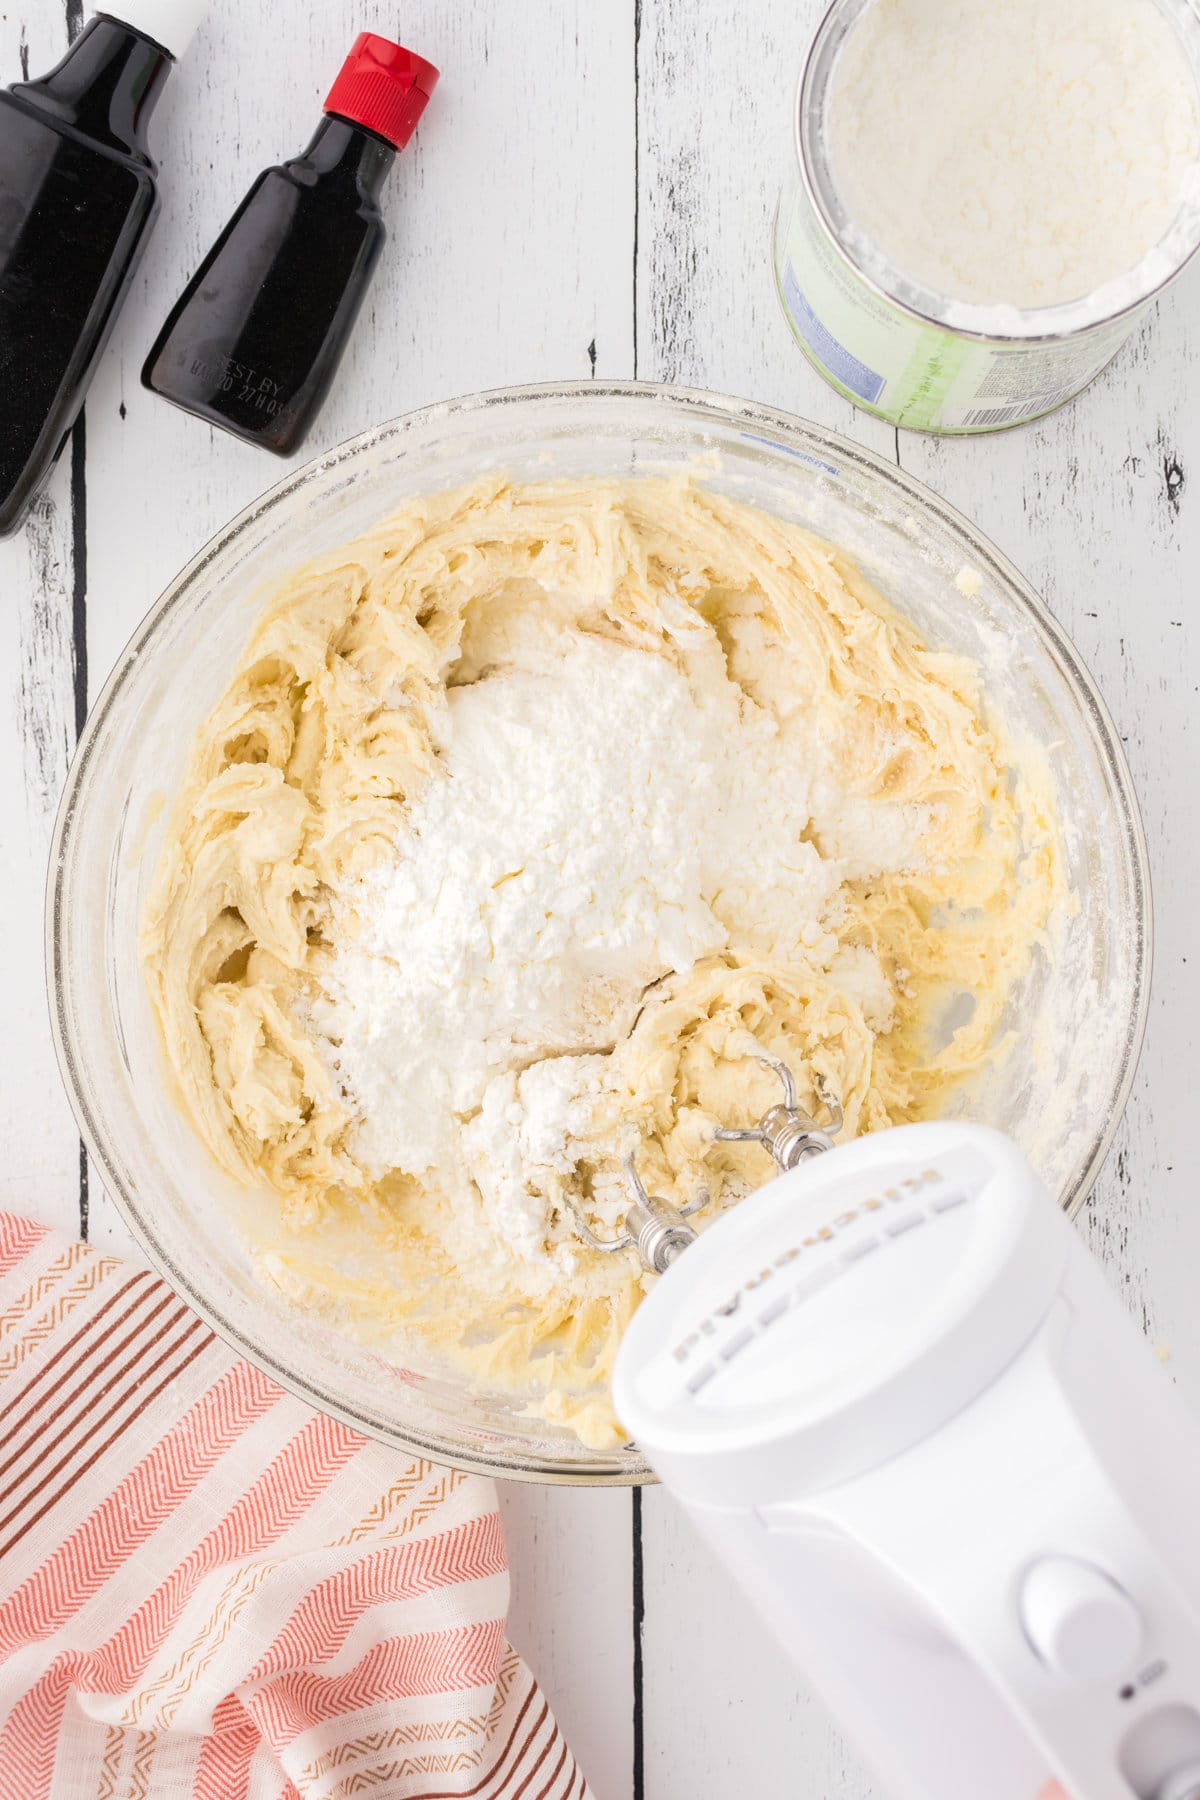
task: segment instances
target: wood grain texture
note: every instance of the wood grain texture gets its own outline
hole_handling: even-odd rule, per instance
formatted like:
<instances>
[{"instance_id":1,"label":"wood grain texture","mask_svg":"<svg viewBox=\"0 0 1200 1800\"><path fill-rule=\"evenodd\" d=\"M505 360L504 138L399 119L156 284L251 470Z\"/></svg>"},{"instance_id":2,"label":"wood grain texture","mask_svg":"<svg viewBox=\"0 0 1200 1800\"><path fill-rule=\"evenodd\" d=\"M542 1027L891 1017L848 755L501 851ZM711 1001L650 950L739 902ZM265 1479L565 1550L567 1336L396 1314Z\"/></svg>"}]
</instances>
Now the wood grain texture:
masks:
<instances>
[{"instance_id":1,"label":"wood grain texture","mask_svg":"<svg viewBox=\"0 0 1200 1800\"><path fill-rule=\"evenodd\" d=\"M534 1667L565 1735L599 1800L620 1800L631 1792L634 1762L630 1496L628 1492L569 1490L501 1483L500 1502L510 1560L512 1588L508 1625L510 1639Z\"/></svg>"},{"instance_id":2,"label":"wood grain texture","mask_svg":"<svg viewBox=\"0 0 1200 1800\"><path fill-rule=\"evenodd\" d=\"M1200 1404L1200 1336L1193 1305L1200 1230L1190 1136L1200 972L1189 938L1200 872L1196 726L1200 660L1195 602L1200 554L1200 345L1190 321L1200 276L1184 278L1085 397L1041 425L982 442L898 437L829 390L796 350L776 302L769 252L770 217L790 158L790 104L800 61L824 0L564 0L408 0L402 35L444 69L444 81L385 196L393 237L333 395L304 456L394 413L472 388L593 373L697 384L785 406L900 461L969 514L1026 572L1078 642L1126 739L1145 818L1156 884L1157 966L1150 1032L1134 1099L1084 1226L1138 1318L1170 1351L1182 1388ZM288 467L176 412L140 389L139 366L168 305L258 168L303 144L340 57L364 21L348 0L308 9L279 66L279 15L214 0L208 20L168 85L153 131L163 170L163 213L88 405L84 481L86 589L78 596L69 468L61 468L23 535L1 546L4 788L0 805L11 994L1 1102L4 1201L70 1224L78 1194L78 1143L53 1070L40 973L42 879L52 816L75 731L74 601L82 599L91 698L145 608L195 548ZM863 1800L869 1784L720 1569L662 1493L643 1494L636 1621L630 1496L511 1488L502 1497L514 1568L513 1637L538 1670L601 1800L780 1793ZM66 43L66 0L22 0L0 23L4 74L47 66ZM92 1181L92 1234L122 1243L116 1211ZM634 1623L641 1626L641 1693L634 1695Z\"/></svg>"},{"instance_id":3,"label":"wood grain texture","mask_svg":"<svg viewBox=\"0 0 1200 1800\"><path fill-rule=\"evenodd\" d=\"M1200 496L1188 486L1188 469L1200 470L1200 366L1194 322L1199 273L1193 268L1168 292L1099 380L1073 405L1039 425L991 441L951 442L901 437L902 464L972 515L1028 575L1078 645L1112 713L1129 759L1147 833L1154 893L1156 945L1150 1021L1134 1093L1083 1226L1138 1320L1153 1339L1167 1346L1183 1390L1200 1406L1200 1333L1196 1327L1194 1273L1200 1260L1200 1210L1196 1202L1197 1157L1190 1136L1200 1032L1200 963L1190 939L1200 867L1197 718L1200 648L1196 603L1200 553Z\"/></svg>"},{"instance_id":4,"label":"wood grain texture","mask_svg":"<svg viewBox=\"0 0 1200 1800\"><path fill-rule=\"evenodd\" d=\"M0 803L0 931L8 948L0 1088L0 1205L33 1212L71 1230L78 1224L79 1142L59 1080L51 1042L42 957L44 883L54 817L75 735L74 661L72 643L73 561L70 456L67 452L21 533L0 543L0 763L4 787ZM52 65L67 46L67 23L61 2L0 17L0 64L8 80Z\"/></svg>"}]
</instances>

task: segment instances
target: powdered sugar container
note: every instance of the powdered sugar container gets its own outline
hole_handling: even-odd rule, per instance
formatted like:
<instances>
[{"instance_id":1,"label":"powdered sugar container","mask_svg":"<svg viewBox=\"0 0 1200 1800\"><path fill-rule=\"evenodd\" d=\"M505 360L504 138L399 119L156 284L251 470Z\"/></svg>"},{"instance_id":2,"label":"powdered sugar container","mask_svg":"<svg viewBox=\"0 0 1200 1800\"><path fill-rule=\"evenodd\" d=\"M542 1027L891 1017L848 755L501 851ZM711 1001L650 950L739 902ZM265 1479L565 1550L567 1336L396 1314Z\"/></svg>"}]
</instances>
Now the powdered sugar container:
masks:
<instances>
[{"instance_id":1,"label":"powdered sugar container","mask_svg":"<svg viewBox=\"0 0 1200 1800\"><path fill-rule=\"evenodd\" d=\"M1166 285L1178 275L1200 245L1200 165L1185 183L1178 212L1166 233L1129 272L1074 300L1032 308L950 299L901 272L855 222L839 189L831 146L831 104L840 58L851 34L878 0L834 0L816 33L799 84L793 122L797 168L781 194L775 222L774 267L781 304L801 349L826 380L854 404L898 426L939 434L981 433L1029 422L1074 398L1107 364ZM1189 0L1155 0L1192 75L1200 86L1200 17ZM940 96L905 92L905 106L937 108ZM948 226L934 208L926 216L925 229L935 234Z\"/></svg>"}]
</instances>

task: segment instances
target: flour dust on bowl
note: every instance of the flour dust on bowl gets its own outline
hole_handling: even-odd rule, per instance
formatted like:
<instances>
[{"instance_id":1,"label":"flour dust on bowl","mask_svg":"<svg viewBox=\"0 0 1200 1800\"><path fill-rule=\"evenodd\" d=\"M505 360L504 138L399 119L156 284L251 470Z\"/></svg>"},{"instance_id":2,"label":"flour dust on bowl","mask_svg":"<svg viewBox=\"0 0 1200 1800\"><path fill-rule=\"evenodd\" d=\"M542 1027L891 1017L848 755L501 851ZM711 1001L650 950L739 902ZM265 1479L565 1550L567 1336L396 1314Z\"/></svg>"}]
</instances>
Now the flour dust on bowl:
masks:
<instances>
[{"instance_id":1,"label":"flour dust on bowl","mask_svg":"<svg viewBox=\"0 0 1200 1800\"><path fill-rule=\"evenodd\" d=\"M570 1230L572 1204L609 1237L625 1151L653 1191L674 1174L704 1220L771 1173L761 1146L717 1140L716 1127L747 1127L778 1094L755 1052L788 1050L810 1110L831 1082L855 1132L930 1109L977 1118L1015 1135L1070 1212L1084 1201L1126 1101L1144 1024L1149 926L1145 851L1127 769L1102 703L1071 646L1016 572L952 510L892 466L791 416L683 390L585 385L497 392L433 408L374 430L289 477L213 539L159 601L119 662L81 741L58 822L47 917L56 1041L80 1127L105 1181L156 1265L234 1347L295 1392L367 1433L460 1466L533 1479L621 1484L646 1478L634 1447L587 1445L534 1362L524 1390L488 1351L505 1333L469 1315L464 1222L472 1245L499 1231L519 1260L539 1234L496 1146L515 1142L546 1185L546 1248L567 1272L601 1263ZM499 812L532 793L542 828L568 833L543 767L572 740L607 773L589 802L608 864L624 870L620 918L588 913L610 890L592 835L570 839L582 880L506 866L481 901L498 946L530 929L523 880L571 927L552 955L589 979L589 1007L537 1016L535 1054L510 1025L524 992L496 994L446 932L441 896L478 874L455 858L440 807L506 858L516 842L488 814L490 768ZM465 1342L360 1326L352 1303L391 1275L386 1256L343 1254L342 1226L378 1215L399 1260L440 1231L463 1263L425 1281ZM525 1127L563 1115L555 1082L619 1068L610 1139L566 1172ZM995 997L947 979L923 1057L904 1051L908 999L900 992L955 935L1012 972ZM478 980L461 1048L479 1103L437 1085L448 1065L432 979L441 949ZM855 781L832 787L793 695L833 670L855 730L834 729ZM307 754L340 707L339 735L421 764L410 795ZM183 985L150 973L179 1030L167 1057L141 957L186 917L202 950ZM420 999L423 1070L383 1016L373 956L405 964L404 1007ZM908 865L901 827L938 842L965 816L981 819L977 856ZM237 834L267 793L304 845L263 854ZM329 1153L347 1191L310 1208L301 1177ZM641 1291L624 1250L603 1311L608 1330ZM339 1289L327 1305L298 1271L300 1254L335 1258ZM299 623L320 631L312 681L294 678ZM249 1182L221 1133L263 1148L264 1179ZM182 818L172 803L196 773L196 740L214 757ZM359 1178L401 1154L418 1173L401 1183ZM361 910L344 943L328 936L345 896ZM291 868L283 928L268 925L281 869ZM693 848L658 833L667 813L685 817ZM350 1116L382 1064L393 1087ZM519 544L523 561L492 580L498 546ZM542 1369L564 1367L561 1338L536 1345ZM319 990L288 975L287 959L324 970ZM285 636L264 620L286 587ZM867 846L854 795L874 795ZM164 848L189 872L163 887ZM1012 888L1001 907L987 888L988 868ZM807 585L802 605L778 575L783 566ZM1054 825L1020 848L1029 815ZM807 744L790 781L778 755ZM179 1040L205 1046L190 1074ZM683 752L661 769L663 731ZM446 536L484 518L473 544ZM576 1081L566 1111L596 1095ZM587 1036L601 1016L614 1041Z\"/></svg>"},{"instance_id":2,"label":"flour dust on bowl","mask_svg":"<svg viewBox=\"0 0 1200 1800\"><path fill-rule=\"evenodd\" d=\"M967 433L1000 429L1038 418L1078 394L1101 370L1200 245L1200 20L1187 0L1032 0L834 0L814 39L799 87L794 120L796 164L777 213L774 258L779 297L800 347L829 382L858 405L896 424L930 432Z\"/></svg>"}]
</instances>

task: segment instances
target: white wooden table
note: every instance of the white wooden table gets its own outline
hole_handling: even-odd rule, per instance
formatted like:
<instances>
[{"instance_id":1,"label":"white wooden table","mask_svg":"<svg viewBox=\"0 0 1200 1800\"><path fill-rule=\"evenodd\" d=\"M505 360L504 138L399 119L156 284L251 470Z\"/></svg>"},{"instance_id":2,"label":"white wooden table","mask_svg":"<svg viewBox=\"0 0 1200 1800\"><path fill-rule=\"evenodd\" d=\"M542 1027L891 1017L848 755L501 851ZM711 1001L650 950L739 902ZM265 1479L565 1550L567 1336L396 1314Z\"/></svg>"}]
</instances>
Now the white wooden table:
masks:
<instances>
[{"instance_id":1,"label":"white wooden table","mask_svg":"<svg viewBox=\"0 0 1200 1800\"><path fill-rule=\"evenodd\" d=\"M126 637L177 568L228 517L283 473L280 463L173 410L140 388L139 367L167 307L256 171L304 143L341 57L363 25L395 32L442 68L445 80L385 193L393 237L334 394L305 456L380 420L453 393L558 377L631 377L688 383L771 402L833 427L899 461L972 516L1033 579L1095 670L1128 747L1148 829L1156 885L1157 959L1150 1032L1134 1097L1083 1227L1145 1329L1168 1346L1180 1386L1200 1404L1200 1200L1194 1179L1200 959L1191 942L1200 891L1200 617L1200 274L1183 279L1085 397L1046 423L992 440L942 442L895 434L824 387L794 348L773 296L768 221L788 161L791 91L822 0L408 0L402 12L336 0L213 1L210 18L169 83L151 134L163 167L161 219L90 398L49 490L22 534L0 546L0 881L7 1001L0 1089L0 1203L128 1248L120 1218L87 1166L60 1087L48 1030L41 955L43 879L54 810L79 726ZM503 1496L513 1568L512 1636L536 1666L600 1800L866 1795L865 1777L665 1496L510 1488ZM2 78L49 67L78 25L78 0L12 0L0 19Z\"/></svg>"}]
</instances>

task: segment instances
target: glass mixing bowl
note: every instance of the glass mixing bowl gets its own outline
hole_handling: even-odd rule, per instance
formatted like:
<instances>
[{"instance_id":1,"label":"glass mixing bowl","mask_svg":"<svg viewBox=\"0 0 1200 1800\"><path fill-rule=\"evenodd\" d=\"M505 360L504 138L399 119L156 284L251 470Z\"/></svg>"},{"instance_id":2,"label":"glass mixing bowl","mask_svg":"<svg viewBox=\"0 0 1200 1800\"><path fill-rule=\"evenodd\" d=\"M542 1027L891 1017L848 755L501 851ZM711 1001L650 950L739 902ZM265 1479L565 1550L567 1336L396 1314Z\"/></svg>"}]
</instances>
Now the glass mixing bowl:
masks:
<instances>
[{"instance_id":1,"label":"glass mixing bowl","mask_svg":"<svg viewBox=\"0 0 1200 1800\"><path fill-rule=\"evenodd\" d=\"M989 702L1015 746L1043 758L1055 791L1074 906L1058 959L1040 958L1009 1008L1017 1046L963 1102L969 1113L1016 1136L1071 1213L1083 1204L1126 1102L1143 1031L1149 955L1148 880L1143 838L1126 764L1108 714L1076 652L1020 575L948 505L897 469L854 444L771 409L677 389L585 383L490 393L430 408L372 430L288 476L211 541L174 581L135 633L92 711L69 776L57 824L48 895L48 949L57 1050L82 1135L105 1183L154 1265L230 1345L299 1396L366 1433L441 1461L514 1478L615 1484L646 1479L646 1467L634 1447L601 1454L522 1416L512 1398L469 1389L433 1369L400 1366L343 1338L254 1281L235 1221L250 1200L218 1173L176 1107L137 959L137 925L162 838L165 804L180 781L191 738L217 700L268 590L293 566L356 535L411 495L461 484L491 468L522 478L665 473L693 463L699 480L808 527L845 548L933 644L966 653L983 665Z\"/></svg>"}]
</instances>

